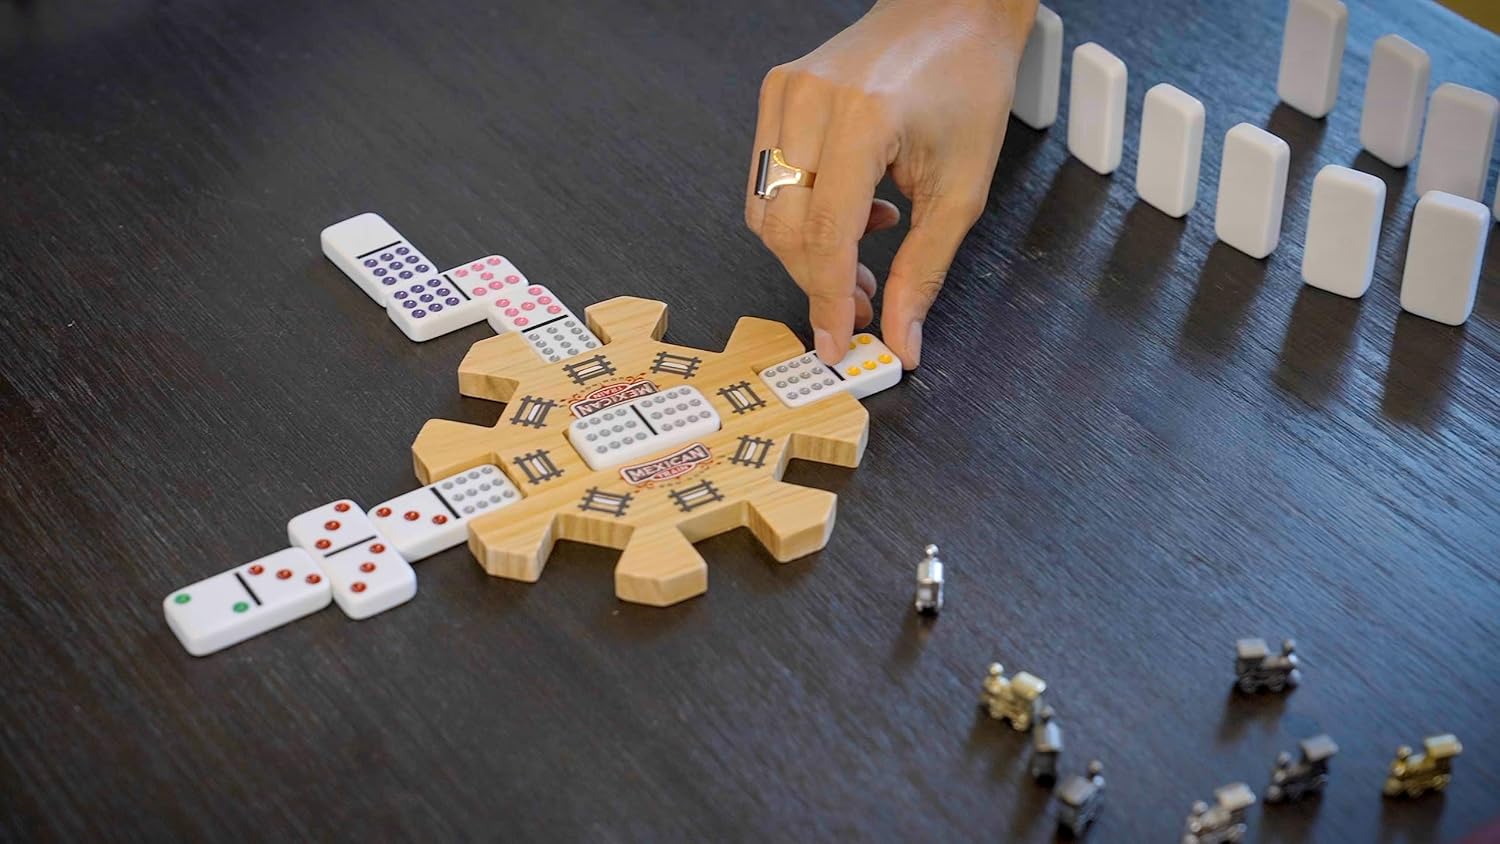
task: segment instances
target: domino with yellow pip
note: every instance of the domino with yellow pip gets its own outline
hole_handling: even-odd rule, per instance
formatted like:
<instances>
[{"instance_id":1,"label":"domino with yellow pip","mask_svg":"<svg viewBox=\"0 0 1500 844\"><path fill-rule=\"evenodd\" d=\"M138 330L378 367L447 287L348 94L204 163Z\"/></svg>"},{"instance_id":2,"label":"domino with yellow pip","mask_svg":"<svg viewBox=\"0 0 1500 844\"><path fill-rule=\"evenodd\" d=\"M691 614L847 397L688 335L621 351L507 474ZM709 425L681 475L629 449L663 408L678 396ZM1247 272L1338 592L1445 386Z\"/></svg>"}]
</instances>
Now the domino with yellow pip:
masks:
<instances>
[{"instance_id":1,"label":"domino with yellow pip","mask_svg":"<svg viewBox=\"0 0 1500 844\"><path fill-rule=\"evenodd\" d=\"M790 407L799 407L838 393L848 393L860 399L893 386L900 382L902 371L901 361L874 335L862 333L854 336L843 359L834 367L827 367L811 352L763 369L760 373L761 379L783 403Z\"/></svg>"}]
</instances>

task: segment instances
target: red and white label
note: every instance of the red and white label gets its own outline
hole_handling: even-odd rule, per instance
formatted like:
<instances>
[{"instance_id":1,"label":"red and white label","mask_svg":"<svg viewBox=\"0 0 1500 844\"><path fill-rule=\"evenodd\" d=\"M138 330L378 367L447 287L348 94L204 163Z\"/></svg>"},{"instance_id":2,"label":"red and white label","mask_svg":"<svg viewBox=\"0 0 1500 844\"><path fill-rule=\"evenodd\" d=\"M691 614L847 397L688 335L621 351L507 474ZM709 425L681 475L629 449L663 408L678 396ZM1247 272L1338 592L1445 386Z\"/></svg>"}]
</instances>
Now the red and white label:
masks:
<instances>
[{"instance_id":1,"label":"red and white label","mask_svg":"<svg viewBox=\"0 0 1500 844\"><path fill-rule=\"evenodd\" d=\"M631 381L619 382L603 385L587 393L581 398L571 403L570 410L575 417L582 418L616 405L659 392L659 388L651 381L642 379Z\"/></svg>"},{"instance_id":2,"label":"red and white label","mask_svg":"<svg viewBox=\"0 0 1500 844\"><path fill-rule=\"evenodd\" d=\"M711 459L711 453L707 447L701 443L692 443L672 453L645 463L620 467L619 472L624 481L635 486L664 481L683 476Z\"/></svg>"}]
</instances>

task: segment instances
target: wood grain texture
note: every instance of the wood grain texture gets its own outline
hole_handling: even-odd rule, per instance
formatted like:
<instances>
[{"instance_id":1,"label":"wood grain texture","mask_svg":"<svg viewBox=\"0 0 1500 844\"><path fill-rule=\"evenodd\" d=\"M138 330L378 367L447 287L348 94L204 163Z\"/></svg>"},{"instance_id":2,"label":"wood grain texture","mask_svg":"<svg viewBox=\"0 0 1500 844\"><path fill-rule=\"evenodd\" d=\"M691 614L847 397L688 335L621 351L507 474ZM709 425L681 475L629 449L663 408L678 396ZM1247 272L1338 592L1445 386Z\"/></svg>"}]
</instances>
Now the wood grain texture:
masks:
<instances>
[{"instance_id":1,"label":"wood grain texture","mask_svg":"<svg viewBox=\"0 0 1500 844\"><path fill-rule=\"evenodd\" d=\"M327 611L203 661L186 657L158 614L169 590L282 546L288 516L342 495L373 503L413 487L408 447L427 418L493 425L497 406L456 394L453 371L485 327L414 345L318 252L323 225L374 208L441 264L498 251L576 305L628 293L671 303L670 343L716 350L743 314L805 327L805 302L740 221L757 85L765 68L803 53L861 13L858 1L703 3L262 2L0 4L0 433L0 838L338 838L1046 840L1046 795L1025 778L1026 738L988 720L974 702L989 661L1042 676L1067 735L1064 774L1098 756L1110 772L1099 840L1173 841L1192 801L1235 779L1262 790L1276 751L1323 730L1342 747L1322 801L1252 812L1252 841L1450 841L1500 814L1500 611L1500 236L1491 238L1475 316L1459 331L1400 315L1396 295L1412 208L1411 173L1386 169L1356 148L1359 94L1374 38L1396 31L1433 53L1433 77L1500 93L1500 39L1424 1L1353 2L1339 101L1323 122L1275 105L1281 1L1141 0L1128 15L1105 0L1059 0L1068 48L1097 39L1131 68L1124 165L1108 179L1065 157L1066 118L1043 134L1012 123L985 215L965 244L926 335L922 369L869 402L870 440L859 470L793 464L786 480L839 494L839 527L826 550L795 566L776 566L745 531L698 545L715 566L711 593L667 610L620 604L607 588L615 551L562 542L536 585L490 578L459 548L420 563L417 599L365 623ZM1375 283L1357 304L1300 286L1298 266L1313 175L1327 162L1367 169L1390 186ZM1242 119L1271 130L1293 148L1282 247L1263 263L1213 243L1211 217L1223 132ZM1141 96L1161 80L1203 99L1209 113L1198 207L1180 222L1136 202L1132 188ZM1396 745L1451 730L1466 747L1444 798L1383 803L1379 785ZM1231 697L1234 639L1296 637L1307 680L1288 697ZM944 547L948 604L932 627L911 613L914 568L927 541ZM862 255L882 275L900 235L880 233Z\"/></svg>"},{"instance_id":2,"label":"wood grain texture","mask_svg":"<svg viewBox=\"0 0 1500 844\"><path fill-rule=\"evenodd\" d=\"M691 543L746 527L775 559L785 563L823 549L834 526L836 495L780 481L790 460L797 459L850 468L857 466L867 443L869 415L854 397L843 393L798 409L785 406L758 379L759 370L805 353L804 347L784 324L751 317L739 319L722 353L660 343L668 320L666 303L634 297L616 297L587 308L588 326L604 345L554 364L544 361L516 331L475 343L458 367L463 394L517 405L489 427L435 420L425 424L411 447L417 474L424 484L488 462L501 467L525 496L523 500L469 523L469 546L487 573L535 583L559 539L621 550L614 574L616 596L628 601L664 607L704 593L708 586L707 564ZM720 429L651 456L652 461L693 448L703 453L672 475L627 479L624 465L593 470L566 438L579 402L598 402L602 390L636 390L643 384L662 394L682 385L694 387L722 419ZM741 401L731 402L725 391L734 391Z\"/></svg>"}]
</instances>

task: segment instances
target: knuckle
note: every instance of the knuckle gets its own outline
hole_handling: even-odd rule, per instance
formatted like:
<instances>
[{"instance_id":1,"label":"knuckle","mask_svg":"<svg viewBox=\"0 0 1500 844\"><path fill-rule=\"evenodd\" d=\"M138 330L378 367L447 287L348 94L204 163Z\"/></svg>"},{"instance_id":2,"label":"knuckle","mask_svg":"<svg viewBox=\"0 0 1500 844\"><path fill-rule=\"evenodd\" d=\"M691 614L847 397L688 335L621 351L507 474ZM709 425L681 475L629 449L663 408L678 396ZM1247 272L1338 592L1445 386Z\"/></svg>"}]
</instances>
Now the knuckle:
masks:
<instances>
[{"instance_id":1,"label":"knuckle","mask_svg":"<svg viewBox=\"0 0 1500 844\"><path fill-rule=\"evenodd\" d=\"M771 68L764 76L760 86L759 97L761 104L766 103L773 93L782 88L788 73L785 65L779 65Z\"/></svg>"},{"instance_id":2,"label":"knuckle","mask_svg":"<svg viewBox=\"0 0 1500 844\"><path fill-rule=\"evenodd\" d=\"M824 101L828 94L828 84L815 73L804 69L791 69L786 72L783 85L783 98L791 109L805 108Z\"/></svg>"},{"instance_id":3,"label":"knuckle","mask_svg":"<svg viewBox=\"0 0 1500 844\"><path fill-rule=\"evenodd\" d=\"M779 255L791 253L800 246L801 237L796 227L791 225L781 216L767 211L762 217L758 233L763 243L773 252Z\"/></svg>"},{"instance_id":4,"label":"knuckle","mask_svg":"<svg viewBox=\"0 0 1500 844\"><path fill-rule=\"evenodd\" d=\"M966 190L951 198L952 205L954 214L967 226L972 226L982 215L986 207L988 197L986 192L974 190Z\"/></svg>"},{"instance_id":5,"label":"knuckle","mask_svg":"<svg viewBox=\"0 0 1500 844\"><path fill-rule=\"evenodd\" d=\"M802 242L807 254L818 257L829 257L835 255L841 247L841 236L837 219L832 210L825 207L813 207L809 211L802 228Z\"/></svg>"},{"instance_id":6,"label":"knuckle","mask_svg":"<svg viewBox=\"0 0 1500 844\"><path fill-rule=\"evenodd\" d=\"M921 300L929 304L935 300L945 283L948 268L937 268L926 271L917 277L915 283L915 289Z\"/></svg>"},{"instance_id":7,"label":"knuckle","mask_svg":"<svg viewBox=\"0 0 1500 844\"><path fill-rule=\"evenodd\" d=\"M896 108L888 95L863 89L850 89L842 90L839 97L848 118L862 126L868 131L881 133L895 126L894 114Z\"/></svg>"}]
</instances>

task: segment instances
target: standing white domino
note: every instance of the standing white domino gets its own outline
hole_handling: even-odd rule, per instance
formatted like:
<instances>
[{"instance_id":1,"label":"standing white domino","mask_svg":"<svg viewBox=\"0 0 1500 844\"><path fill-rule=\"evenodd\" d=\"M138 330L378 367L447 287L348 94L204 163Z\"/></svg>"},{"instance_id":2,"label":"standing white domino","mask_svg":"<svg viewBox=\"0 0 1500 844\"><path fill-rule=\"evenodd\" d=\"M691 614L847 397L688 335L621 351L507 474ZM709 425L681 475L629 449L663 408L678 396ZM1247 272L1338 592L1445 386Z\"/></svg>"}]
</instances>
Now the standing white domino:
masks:
<instances>
[{"instance_id":1,"label":"standing white domino","mask_svg":"<svg viewBox=\"0 0 1500 844\"><path fill-rule=\"evenodd\" d=\"M1314 181L1301 270L1304 281L1309 285L1351 298L1358 298L1364 295L1372 279L1386 192L1386 184L1376 176L1340 166L1329 164L1320 170Z\"/></svg>"},{"instance_id":2,"label":"standing white domino","mask_svg":"<svg viewBox=\"0 0 1500 844\"><path fill-rule=\"evenodd\" d=\"M1362 108L1359 136L1362 147L1389 166L1400 168L1408 165L1416 158L1432 62L1426 51L1395 34L1388 34L1376 40L1372 49Z\"/></svg>"},{"instance_id":3,"label":"standing white domino","mask_svg":"<svg viewBox=\"0 0 1500 844\"><path fill-rule=\"evenodd\" d=\"M390 293L399 285L409 285L438 277L435 266L381 217L373 213L364 213L324 228L320 237L323 253L366 292L371 299L384 307L388 302Z\"/></svg>"},{"instance_id":4,"label":"standing white domino","mask_svg":"<svg viewBox=\"0 0 1500 844\"><path fill-rule=\"evenodd\" d=\"M834 367L827 367L811 352L766 368L760 372L761 379L782 402L791 407L799 407L837 393L850 393L856 398L863 398L899 383L902 373L901 363L880 340L869 334L857 334L851 341L848 354Z\"/></svg>"},{"instance_id":5,"label":"standing white domino","mask_svg":"<svg viewBox=\"0 0 1500 844\"><path fill-rule=\"evenodd\" d=\"M387 306L388 316L408 338L416 342L423 342L468 326L486 319L486 298L482 293L475 295L476 291L489 291L482 285L473 287L460 282L458 273L469 274L468 263L434 277L404 282L392 291Z\"/></svg>"},{"instance_id":6,"label":"standing white domino","mask_svg":"<svg viewBox=\"0 0 1500 844\"><path fill-rule=\"evenodd\" d=\"M1141 126L1136 179L1136 189L1141 199L1172 217L1182 217L1194 206L1197 194L1205 120L1204 106L1199 100L1169 84L1161 83L1150 89L1145 96Z\"/></svg>"},{"instance_id":7,"label":"standing white domino","mask_svg":"<svg viewBox=\"0 0 1500 844\"><path fill-rule=\"evenodd\" d=\"M1348 11L1344 3L1337 0L1290 0L1284 30L1276 93L1282 101L1313 118L1322 118L1333 109L1337 96L1341 63L1344 51L1348 24Z\"/></svg>"},{"instance_id":8,"label":"standing white domino","mask_svg":"<svg viewBox=\"0 0 1500 844\"><path fill-rule=\"evenodd\" d=\"M1490 224L1490 211L1479 202L1439 191L1422 194L1414 212L1400 294L1401 308L1419 316L1454 326L1463 324L1472 312Z\"/></svg>"},{"instance_id":9,"label":"standing white domino","mask_svg":"<svg viewBox=\"0 0 1500 844\"><path fill-rule=\"evenodd\" d=\"M526 283L523 277L520 283L508 283L492 299L488 317L491 327L498 333L519 332L543 360L556 362L599 347L600 341L575 314L544 286Z\"/></svg>"},{"instance_id":10,"label":"standing white domino","mask_svg":"<svg viewBox=\"0 0 1500 844\"><path fill-rule=\"evenodd\" d=\"M1500 114L1500 101L1487 93L1451 83L1444 83L1431 95L1416 181L1416 192L1419 197L1434 189L1474 200L1481 200L1496 134L1497 118Z\"/></svg>"},{"instance_id":11,"label":"standing white domino","mask_svg":"<svg viewBox=\"0 0 1500 844\"><path fill-rule=\"evenodd\" d=\"M1119 166L1122 153L1127 91L1127 69L1125 63L1097 43L1089 42L1076 47L1073 53L1067 140L1068 152L1101 175L1109 175Z\"/></svg>"},{"instance_id":12,"label":"standing white domino","mask_svg":"<svg viewBox=\"0 0 1500 844\"><path fill-rule=\"evenodd\" d=\"M1246 123L1231 127L1225 137L1216 205L1215 226L1216 236L1229 245L1258 259L1267 257L1278 246L1290 156L1289 146L1273 134Z\"/></svg>"},{"instance_id":13,"label":"standing white domino","mask_svg":"<svg viewBox=\"0 0 1500 844\"><path fill-rule=\"evenodd\" d=\"M301 548L287 548L175 591L163 600L164 614L170 628L188 652L195 656L204 656L268 631L326 607L331 599L330 586L316 562Z\"/></svg>"},{"instance_id":14,"label":"standing white domino","mask_svg":"<svg viewBox=\"0 0 1500 844\"><path fill-rule=\"evenodd\" d=\"M350 500L339 500L296 516L287 523L290 542L317 558L333 585L333 598L351 619L363 619L403 604L415 595L417 587L414 571L389 540L375 528L363 510Z\"/></svg>"},{"instance_id":15,"label":"standing white domino","mask_svg":"<svg viewBox=\"0 0 1500 844\"><path fill-rule=\"evenodd\" d=\"M719 431L722 418L697 388L684 385L642 397L581 418L571 423L567 432L568 439L590 467L597 470L636 460L650 454Z\"/></svg>"},{"instance_id":16,"label":"standing white domino","mask_svg":"<svg viewBox=\"0 0 1500 844\"><path fill-rule=\"evenodd\" d=\"M1017 71L1011 113L1019 120L1034 129L1042 130L1051 126L1057 119L1063 46L1063 21L1056 13L1044 5L1039 5Z\"/></svg>"},{"instance_id":17,"label":"standing white domino","mask_svg":"<svg viewBox=\"0 0 1500 844\"><path fill-rule=\"evenodd\" d=\"M493 465L483 465L457 474L375 506L371 511L373 522L407 560L415 562L463 543L467 538L467 524L474 517L499 510L520 500L521 494L503 472Z\"/></svg>"}]
</instances>

